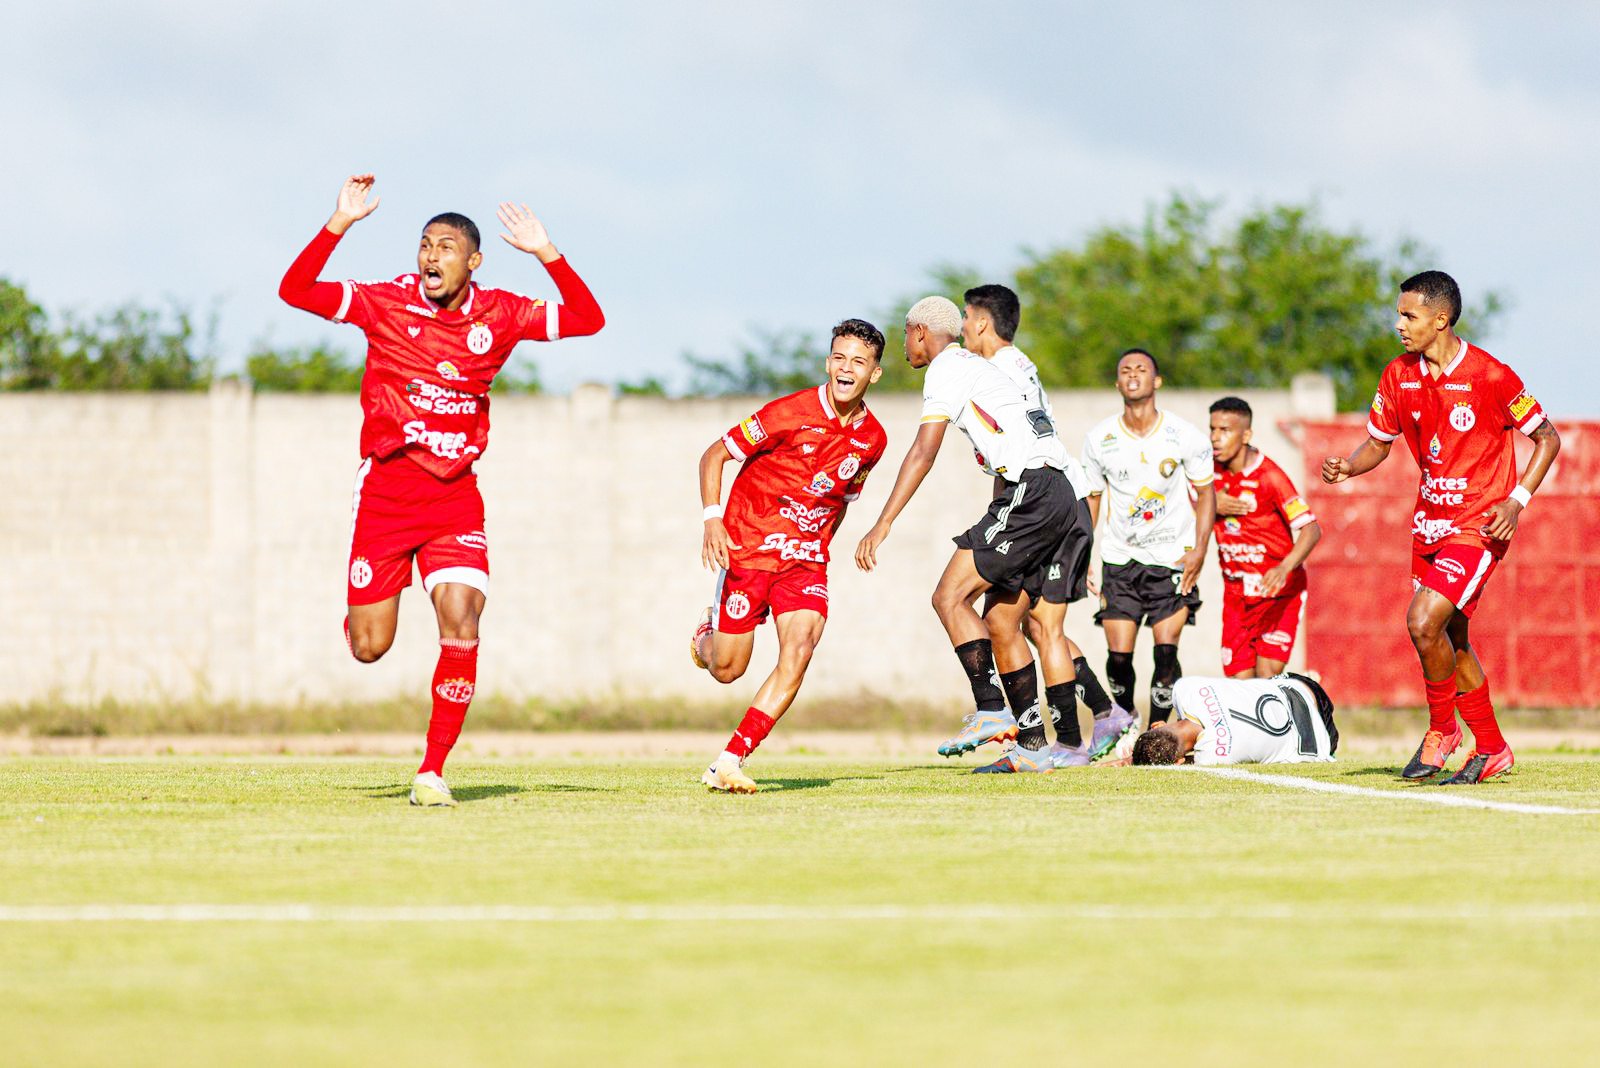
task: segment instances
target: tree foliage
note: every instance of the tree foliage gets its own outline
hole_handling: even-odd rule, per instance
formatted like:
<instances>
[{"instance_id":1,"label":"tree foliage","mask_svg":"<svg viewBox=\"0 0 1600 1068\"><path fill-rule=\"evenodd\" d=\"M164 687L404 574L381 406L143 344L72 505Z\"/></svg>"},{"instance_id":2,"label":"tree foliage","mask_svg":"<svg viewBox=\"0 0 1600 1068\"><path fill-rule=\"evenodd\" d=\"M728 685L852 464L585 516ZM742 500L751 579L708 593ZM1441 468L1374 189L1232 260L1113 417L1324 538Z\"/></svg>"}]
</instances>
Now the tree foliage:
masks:
<instances>
[{"instance_id":1,"label":"tree foliage","mask_svg":"<svg viewBox=\"0 0 1600 1068\"><path fill-rule=\"evenodd\" d=\"M313 346L280 350L261 347L247 357L246 366L247 375L257 391L322 393L331 392L353 392L359 389L363 368L344 352L320 343Z\"/></svg>"}]
</instances>

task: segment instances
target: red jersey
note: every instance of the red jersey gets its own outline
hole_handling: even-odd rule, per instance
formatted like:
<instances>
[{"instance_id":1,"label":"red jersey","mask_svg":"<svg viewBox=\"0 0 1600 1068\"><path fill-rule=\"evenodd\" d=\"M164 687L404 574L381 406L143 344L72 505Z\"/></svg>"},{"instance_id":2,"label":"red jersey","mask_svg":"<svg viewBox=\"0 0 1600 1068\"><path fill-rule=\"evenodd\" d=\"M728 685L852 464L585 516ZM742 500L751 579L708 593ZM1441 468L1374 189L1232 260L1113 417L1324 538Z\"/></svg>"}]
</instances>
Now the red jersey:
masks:
<instances>
[{"instance_id":1,"label":"red jersey","mask_svg":"<svg viewBox=\"0 0 1600 1068\"><path fill-rule=\"evenodd\" d=\"M1297 533L1317 518L1282 469L1258 450L1242 472L1233 472L1218 464L1215 468L1215 490L1252 503L1253 509L1248 515L1220 517L1214 529L1223 574L1231 596L1260 597L1261 575L1282 563L1293 547ZM1297 597L1307 588L1304 567L1295 568L1276 597Z\"/></svg>"},{"instance_id":2,"label":"red jersey","mask_svg":"<svg viewBox=\"0 0 1600 1068\"><path fill-rule=\"evenodd\" d=\"M324 228L291 267L279 292L292 304L336 321L360 326L369 341L360 393L364 418L360 440L361 456L384 458L402 452L439 479L451 479L469 471L488 443L490 384L520 340L552 341L566 335L594 333L603 321L591 295L563 259L546 265L575 314L563 317L560 305L470 283L466 300L457 311L446 310L426 299L418 274L404 274L391 281L326 283L313 281L340 238Z\"/></svg>"},{"instance_id":3,"label":"red jersey","mask_svg":"<svg viewBox=\"0 0 1600 1068\"><path fill-rule=\"evenodd\" d=\"M1463 341L1457 354L1435 379L1422 355L1397 356L1384 370L1369 415L1368 434L1387 443L1403 435L1422 473L1413 518L1414 552L1426 554L1453 543L1489 549L1498 558L1509 545L1481 534L1484 511L1507 498L1517 481L1512 429L1531 434L1546 416L1515 372L1480 348Z\"/></svg>"},{"instance_id":4,"label":"red jersey","mask_svg":"<svg viewBox=\"0 0 1600 1068\"><path fill-rule=\"evenodd\" d=\"M864 407L852 424L841 425L825 384L773 400L724 434L723 441L731 456L743 462L729 495L724 518L732 547L729 561L738 568L773 571L795 566L825 569L829 544L848 503L858 498L868 474L886 450L887 437L879 421Z\"/></svg>"}]
</instances>

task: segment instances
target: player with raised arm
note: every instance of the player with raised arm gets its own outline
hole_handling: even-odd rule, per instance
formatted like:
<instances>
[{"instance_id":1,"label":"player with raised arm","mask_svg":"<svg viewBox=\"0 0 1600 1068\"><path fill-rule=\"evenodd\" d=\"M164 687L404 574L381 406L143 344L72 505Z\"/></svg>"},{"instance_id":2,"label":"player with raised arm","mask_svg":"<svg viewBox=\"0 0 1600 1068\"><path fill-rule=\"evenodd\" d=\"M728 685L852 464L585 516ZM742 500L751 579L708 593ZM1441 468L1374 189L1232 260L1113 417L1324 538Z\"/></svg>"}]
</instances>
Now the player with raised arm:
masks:
<instances>
[{"instance_id":1,"label":"player with raised arm","mask_svg":"<svg viewBox=\"0 0 1600 1068\"><path fill-rule=\"evenodd\" d=\"M1077 499L1077 520L1063 545L1063 556L1045 572L1046 586L1026 590L1031 600L1024 630L1038 653L1056 740L1051 751L1058 767L1081 764L1081 734L1066 696L1068 687L1091 708L1094 726L1086 757L1093 761L1111 750L1122 736L1136 726L1133 715L1113 703L1076 643L1064 633L1067 606L1085 597L1093 540L1093 524L1087 499L1087 482L1077 458L1068 453L1065 470ZM1013 343L1022 315L1017 293L1002 284L986 284L965 291L962 344L1006 373L1023 393L1032 410L1042 410L1061 436L1053 409L1032 360ZM1005 685L1009 700L1015 687Z\"/></svg>"},{"instance_id":2,"label":"player with raised arm","mask_svg":"<svg viewBox=\"0 0 1600 1068\"><path fill-rule=\"evenodd\" d=\"M1208 438L1191 424L1156 407L1156 394L1163 383L1154 355L1134 347L1118 357L1116 387L1123 400L1123 412L1098 424L1086 435L1083 462L1089 485L1091 512L1097 524L1103 511L1106 522L1101 542L1101 609L1095 619L1103 626L1108 648L1106 675L1114 701L1131 709L1136 678L1133 656L1139 627L1148 624L1154 635L1154 665L1150 693L1150 722L1165 720L1171 709L1171 687L1181 675L1177 646L1185 623L1192 622L1201 603L1197 584L1215 519L1213 456Z\"/></svg>"},{"instance_id":3,"label":"player with raised arm","mask_svg":"<svg viewBox=\"0 0 1600 1068\"><path fill-rule=\"evenodd\" d=\"M1173 721L1156 723L1133 741L1130 756L1116 762L1139 766L1190 763L1201 766L1325 762L1334 761L1339 739L1332 702L1319 683L1305 676L1292 673L1277 676L1227 679L1183 677L1173 686Z\"/></svg>"},{"instance_id":4,"label":"player with raised arm","mask_svg":"<svg viewBox=\"0 0 1600 1068\"><path fill-rule=\"evenodd\" d=\"M1223 397L1210 406L1210 437L1215 464L1218 523L1214 529L1224 580L1222 662L1225 673L1233 678L1268 677L1282 673L1291 655L1308 586L1303 565L1322 535L1317 519L1281 468L1251 443L1253 414L1249 404L1239 397Z\"/></svg>"},{"instance_id":5,"label":"player with raised arm","mask_svg":"<svg viewBox=\"0 0 1600 1068\"><path fill-rule=\"evenodd\" d=\"M369 342L360 392L363 417L348 569L346 639L353 657L369 664L385 654L395 639L401 590L410 584L414 558L436 612L441 648L431 687L432 709L425 753L410 794L411 803L428 807L456 804L442 776L444 761L458 737L476 686L479 624L489 587L483 505L472 466L488 445L490 384L519 341L593 335L604 325L603 314L585 285L552 244L544 227L525 205L499 205L506 243L541 260L562 297L560 305L476 285L471 278L483 259L478 228L466 217L452 212L431 218L421 234L416 271L385 282L321 282L317 278L346 230L378 208L373 174L346 179L335 212L285 274L278 293L290 305L362 329Z\"/></svg>"},{"instance_id":6,"label":"player with raised arm","mask_svg":"<svg viewBox=\"0 0 1600 1068\"><path fill-rule=\"evenodd\" d=\"M1419 492L1412 517L1412 595L1405 623L1421 664L1430 721L1422 742L1402 773L1405 779L1426 779L1442 771L1463 739L1456 711L1473 732L1474 748L1448 784L1476 784L1511 769L1515 759L1495 717L1487 679L1470 641L1469 624L1494 569L1507 552L1521 515L1560 450L1560 438L1538 403L1511 368L1454 333L1462 306L1458 283L1441 271L1423 271L1400 284L1396 326L1404 351L1385 368L1371 406L1366 438L1349 457L1326 457L1322 467L1323 480L1333 485L1372 470L1387 457L1395 440L1403 437L1420 470ZM1514 430L1532 437L1535 449L1519 479L1515 469Z\"/></svg>"},{"instance_id":7,"label":"player with raised arm","mask_svg":"<svg viewBox=\"0 0 1600 1068\"><path fill-rule=\"evenodd\" d=\"M970 684L976 707L957 736L939 748L942 755L957 755L1015 732L1016 742L995 763L976 770L986 772L1050 772L1055 766L1039 710L1032 656L1021 629L1034 589L1049 596L1050 568L1059 564L1076 517L1076 499L1065 472L1068 455L1046 413L1032 406L1009 377L984 358L961 347L962 312L949 299L935 296L921 300L906 313L906 354L912 368L926 368L922 421L878 520L856 547L856 564L868 572L875 567L877 550L933 465L949 424L954 423L973 444L980 467L995 479L998 492L984 517L953 540L958 545L934 591L933 604ZM1011 698L1016 717L1007 714L1002 682L1008 675L1016 685ZM1076 699L1070 690L1061 697L1076 732ZM972 603L987 590L985 613L980 617Z\"/></svg>"},{"instance_id":8,"label":"player with raised arm","mask_svg":"<svg viewBox=\"0 0 1600 1068\"><path fill-rule=\"evenodd\" d=\"M752 656L755 628L772 613L779 644L778 663L757 691L735 733L701 778L714 791L757 793L758 786L743 770L744 762L793 703L825 626L828 609L827 567L830 543L849 503L855 500L888 443L882 426L865 405L866 390L882 376L883 333L865 320L847 319L834 327L824 383L772 401L728 431L705 451L698 464L704 515L702 563L718 569L714 608L708 608L691 642L692 660L719 682L729 684L744 675ZM722 469L731 460L741 461L725 509L721 503Z\"/></svg>"}]
</instances>

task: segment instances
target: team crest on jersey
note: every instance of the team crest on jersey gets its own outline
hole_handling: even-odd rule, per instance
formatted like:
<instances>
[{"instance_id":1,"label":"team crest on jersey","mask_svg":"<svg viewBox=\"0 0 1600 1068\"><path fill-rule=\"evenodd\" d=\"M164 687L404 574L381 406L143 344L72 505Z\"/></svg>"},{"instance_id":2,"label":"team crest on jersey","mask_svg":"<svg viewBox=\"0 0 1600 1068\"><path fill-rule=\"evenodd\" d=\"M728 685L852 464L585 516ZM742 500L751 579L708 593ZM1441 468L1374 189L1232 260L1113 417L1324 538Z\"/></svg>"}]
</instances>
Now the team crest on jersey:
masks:
<instances>
[{"instance_id":1,"label":"team crest on jersey","mask_svg":"<svg viewBox=\"0 0 1600 1068\"><path fill-rule=\"evenodd\" d=\"M1174 458L1165 458L1160 462L1158 470L1162 478L1170 478L1177 468L1178 463Z\"/></svg>"},{"instance_id":2,"label":"team crest on jersey","mask_svg":"<svg viewBox=\"0 0 1600 1068\"><path fill-rule=\"evenodd\" d=\"M1471 431L1475 424L1475 414L1471 404L1464 402L1459 402L1452 409L1449 419L1451 426L1458 431L1463 432Z\"/></svg>"},{"instance_id":3,"label":"team crest on jersey","mask_svg":"<svg viewBox=\"0 0 1600 1068\"><path fill-rule=\"evenodd\" d=\"M1432 438L1429 447L1429 455L1432 460L1438 460L1441 454L1442 446L1439 438L1436 433Z\"/></svg>"},{"instance_id":4,"label":"team crest on jersey","mask_svg":"<svg viewBox=\"0 0 1600 1068\"><path fill-rule=\"evenodd\" d=\"M358 589L365 589L373 579L373 570L368 560L363 557L358 557L351 563L349 576L351 587Z\"/></svg>"},{"instance_id":5,"label":"team crest on jersey","mask_svg":"<svg viewBox=\"0 0 1600 1068\"><path fill-rule=\"evenodd\" d=\"M1129 518L1149 523L1155 522L1164 515L1166 504L1165 496L1147 487L1142 487L1133 502L1129 512Z\"/></svg>"},{"instance_id":6,"label":"team crest on jersey","mask_svg":"<svg viewBox=\"0 0 1600 1068\"><path fill-rule=\"evenodd\" d=\"M740 620L746 617L750 610L750 601L744 593L736 591L728 595L725 601L724 609L729 618L735 620Z\"/></svg>"},{"instance_id":7,"label":"team crest on jersey","mask_svg":"<svg viewBox=\"0 0 1600 1068\"><path fill-rule=\"evenodd\" d=\"M856 475L860 468L860 456L850 453L840 464L838 468L838 478L843 481L848 481Z\"/></svg>"},{"instance_id":8,"label":"team crest on jersey","mask_svg":"<svg viewBox=\"0 0 1600 1068\"><path fill-rule=\"evenodd\" d=\"M408 335L413 338L417 338L421 332L421 326L412 325L407 328Z\"/></svg>"},{"instance_id":9,"label":"team crest on jersey","mask_svg":"<svg viewBox=\"0 0 1600 1068\"><path fill-rule=\"evenodd\" d=\"M448 360L442 360L436 366L436 372L447 381L466 381L466 376L461 373L454 363Z\"/></svg>"},{"instance_id":10,"label":"team crest on jersey","mask_svg":"<svg viewBox=\"0 0 1600 1068\"><path fill-rule=\"evenodd\" d=\"M470 352L476 355L482 355L488 352L493 343L493 334L489 327L482 323L475 323L467 335L466 344Z\"/></svg>"},{"instance_id":11,"label":"team crest on jersey","mask_svg":"<svg viewBox=\"0 0 1600 1068\"><path fill-rule=\"evenodd\" d=\"M835 482L824 472L817 472L805 491L815 496L825 496L835 488Z\"/></svg>"},{"instance_id":12,"label":"team crest on jersey","mask_svg":"<svg viewBox=\"0 0 1600 1068\"><path fill-rule=\"evenodd\" d=\"M801 446L802 455L812 455L816 450L816 444L806 443Z\"/></svg>"},{"instance_id":13,"label":"team crest on jersey","mask_svg":"<svg viewBox=\"0 0 1600 1068\"><path fill-rule=\"evenodd\" d=\"M1523 420L1537 404L1536 399L1524 390L1508 406L1513 419L1519 422Z\"/></svg>"}]
</instances>

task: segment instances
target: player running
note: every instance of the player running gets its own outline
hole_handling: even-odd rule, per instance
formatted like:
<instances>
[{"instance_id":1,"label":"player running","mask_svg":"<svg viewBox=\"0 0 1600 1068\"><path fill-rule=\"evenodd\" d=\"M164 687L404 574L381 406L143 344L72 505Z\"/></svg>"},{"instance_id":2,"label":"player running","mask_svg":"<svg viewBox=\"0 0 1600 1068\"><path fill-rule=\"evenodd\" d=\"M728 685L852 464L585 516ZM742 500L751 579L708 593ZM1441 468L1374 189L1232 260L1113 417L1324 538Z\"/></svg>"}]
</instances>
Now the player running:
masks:
<instances>
[{"instance_id":1,"label":"player running","mask_svg":"<svg viewBox=\"0 0 1600 1068\"><path fill-rule=\"evenodd\" d=\"M1126 349L1117 362L1117 388L1123 399L1123 412L1098 424L1086 435L1083 462L1089 482L1091 513L1097 523L1103 510L1107 523L1101 544L1101 609L1095 618L1104 628L1108 650L1106 675L1114 701L1131 709L1136 678L1133 657L1139 626L1149 624L1154 638L1154 665L1150 693L1150 722L1166 720L1171 708L1171 687L1181 675L1177 646L1185 623L1192 622L1201 603L1197 583L1215 519L1213 458L1209 440L1191 424L1156 407L1156 394L1163 383L1155 357L1142 349Z\"/></svg>"},{"instance_id":2,"label":"player running","mask_svg":"<svg viewBox=\"0 0 1600 1068\"><path fill-rule=\"evenodd\" d=\"M1221 679L1182 677L1173 688L1174 721L1157 723L1135 739L1128 762L1134 765L1169 765L1187 762L1203 766L1246 764L1329 762L1335 759L1339 736L1334 720L1334 706L1320 684L1305 676L1292 673L1270 678Z\"/></svg>"},{"instance_id":3,"label":"player running","mask_svg":"<svg viewBox=\"0 0 1600 1068\"><path fill-rule=\"evenodd\" d=\"M1253 415L1248 403L1237 397L1223 397L1210 406L1210 437L1215 463L1217 510L1222 519L1214 529L1224 581L1222 660L1225 673L1233 678L1268 677L1281 674L1290 658L1306 596L1306 577L1303 565L1322 535L1317 519L1283 470L1250 443Z\"/></svg>"},{"instance_id":4,"label":"player running","mask_svg":"<svg viewBox=\"0 0 1600 1068\"><path fill-rule=\"evenodd\" d=\"M744 763L794 701L824 627L828 610L827 567L830 543L849 503L859 497L868 474L886 449L886 432L864 403L868 388L882 376L883 333L864 320L848 319L834 327L825 383L772 401L728 431L704 452L698 466L704 515L703 564L719 569L714 608L708 608L690 644L693 662L724 685L741 677L749 666L757 625L774 613L779 645L778 663L760 687L728 745L704 773L701 780L714 791L757 793L758 786L743 770ZM723 468L731 459L742 462L725 508L720 504Z\"/></svg>"},{"instance_id":5,"label":"player running","mask_svg":"<svg viewBox=\"0 0 1600 1068\"><path fill-rule=\"evenodd\" d=\"M1065 470L1077 500L1078 523L1069 534L1062 557L1046 574L1051 596L1040 597L1040 590L1029 590L1030 606L1024 629L1039 654L1056 741L1057 764L1077 763L1075 750L1083 743L1075 716L1069 724L1064 721L1063 687L1072 686L1076 696L1089 706L1095 723L1087 757L1097 760L1112 749L1125 733L1135 728L1135 716L1113 703L1076 643L1064 633L1067 606L1085 597L1094 527L1087 500L1087 481L1078 460L1068 453ZM1031 410L1040 410L1055 424L1053 408L1032 361L1013 342L1021 317L1020 301L1014 291L1004 285L988 284L965 291L962 343L1007 374L1024 395Z\"/></svg>"},{"instance_id":6,"label":"player running","mask_svg":"<svg viewBox=\"0 0 1600 1068\"><path fill-rule=\"evenodd\" d=\"M561 294L559 305L477 285L470 279L482 261L479 231L469 218L452 212L434 217L423 227L415 271L386 282L319 282L318 275L346 230L378 208L372 173L346 179L333 215L286 272L278 293L287 303L328 319L361 327L369 342L360 392L363 414L348 571L346 637L352 655L361 662L375 662L391 647L396 633L400 593L410 583L414 558L436 612L441 648L431 686L432 709L425 753L409 795L412 805L447 806L456 804L442 776L444 761L458 737L476 686L479 622L489 587L483 505L472 466L488 445L490 384L518 342L595 334L605 323L588 289L550 241L544 226L524 207L502 202L498 211L506 243L541 260Z\"/></svg>"},{"instance_id":7,"label":"player running","mask_svg":"<svg viewBox=\"0 0 1600 1068\"><path fill-rule=\"evenodd\" d=\"M877 549L932 467L950 422L960 428L975 448L979 465L996 479L997 494L984 518L954 539L957 547L934 591L933 603L971 686L976 708L959 734L939 749L942 755L955 755L1016 733L1016 744L983 772L1049 772L1059 758L1065 763L1088 763L1083 745L1047 747L1031 653L1020 628L1033 596L1066 600L1061 565L1077 518L1076 497L1064 471L1069 457L1045 411L1031 405L1009 377L982 357L959 346L963 314L945 297L926 297L911 308L906 317L906 353L912 368L926 368L922 421L878 520L857 546L856 562L865 571L875 568ZM1077 733L1076 695L1070 686L1059 694L1061 722ZM973 601L988 590L983 617L974 610ZM1016 716L1006 714L1006 684Z\"/></svg>"},{"instance_id":8,"label":"player running","mask_svg":"<svg viewBox=\"0 0 1600 1068\"><path fill-rule=\"evenodd\" d=\"M1388 456L1394 440L1403 436L1420 469L1419 493L1412 517L1412 596L1405 621L1422 667L1430 723L1421 743L1402 773L1405 779L1426 779L1442 771L1464 737L1454 715L1457 710L1474 735L1474 747L1448 784L1477 784L1511 769L1515 760L1495 717L1486 676L1470 642L1469 622L1496 567L1507 551L1521 515L1560 450L1558 433L1514 370L1454 333L1462 302L1457 282L1441 271L1424 271L1401 283L1396 326L1404 351L1384 369L1370 412L1366 438L1348 458L1329 456L1322 465L1322 479L1332 485L1372 470ZM1515 469L1513 429L1534 439L1534 452L1518 480Z\"/></svg>"}]
</instances>

